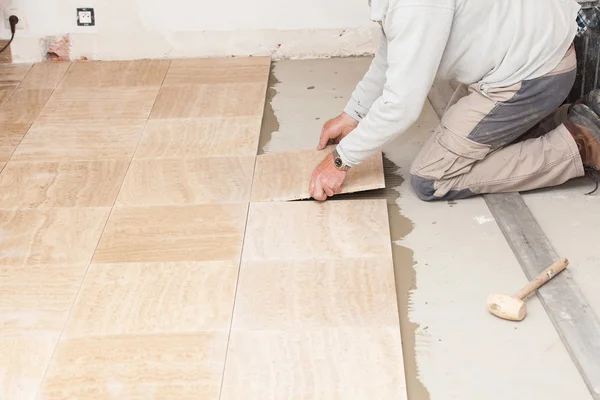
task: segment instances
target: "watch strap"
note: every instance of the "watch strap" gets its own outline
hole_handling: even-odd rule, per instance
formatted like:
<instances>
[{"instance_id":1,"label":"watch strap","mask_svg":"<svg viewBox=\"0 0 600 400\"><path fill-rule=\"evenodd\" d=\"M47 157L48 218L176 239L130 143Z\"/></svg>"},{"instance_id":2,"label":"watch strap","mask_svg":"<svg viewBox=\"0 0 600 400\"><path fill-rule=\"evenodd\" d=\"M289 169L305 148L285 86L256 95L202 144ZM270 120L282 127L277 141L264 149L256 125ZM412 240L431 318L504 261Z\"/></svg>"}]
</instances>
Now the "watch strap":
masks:
<instances>
[{"instance_id":1,"label":"watch strap","mask_svg":"<svg viewBox=\"0 0 600 400\"><path fill-rule=\"evenodd\" d=\"M339 170L343 171L347 171L351 168L350 167L344 163L339 154L337 150L338 149L334 149L333 154L333 162L335 167Z\"/></svg>"}]
</instances>

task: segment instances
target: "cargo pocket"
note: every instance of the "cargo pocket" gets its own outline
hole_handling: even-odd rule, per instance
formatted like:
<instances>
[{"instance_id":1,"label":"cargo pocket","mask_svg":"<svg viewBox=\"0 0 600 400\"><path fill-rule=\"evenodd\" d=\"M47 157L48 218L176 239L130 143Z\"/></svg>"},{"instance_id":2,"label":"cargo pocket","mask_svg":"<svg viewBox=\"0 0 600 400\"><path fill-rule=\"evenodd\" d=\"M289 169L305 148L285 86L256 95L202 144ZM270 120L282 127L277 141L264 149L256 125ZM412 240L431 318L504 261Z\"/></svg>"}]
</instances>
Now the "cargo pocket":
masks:
<instances>
[{"instance_id":1,"label":"cargo pocket","mask_svg":"<svg viewBox=\"0 0 600 400\"><path fill-rule=\"evenodd\" d=\"M488 145L478 143L459 135L448 129L439 127L433 139L429 142L415 161L413 169L413 174L429 179L440 180L453 178L469 172L475 163L484 159L489 153L492 148Z\"/></svg>"}]
</instances>

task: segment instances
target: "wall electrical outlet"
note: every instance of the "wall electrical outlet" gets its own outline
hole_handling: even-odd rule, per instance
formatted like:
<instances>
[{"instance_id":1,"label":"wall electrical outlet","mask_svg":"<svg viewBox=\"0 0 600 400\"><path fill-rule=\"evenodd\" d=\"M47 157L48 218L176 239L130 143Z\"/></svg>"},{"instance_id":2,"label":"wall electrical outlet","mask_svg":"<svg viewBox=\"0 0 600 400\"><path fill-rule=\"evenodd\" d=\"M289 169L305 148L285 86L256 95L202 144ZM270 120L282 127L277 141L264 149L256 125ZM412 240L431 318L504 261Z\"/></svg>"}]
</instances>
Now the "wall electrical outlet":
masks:
<instances>
[{"instance_id":1,"label":"wall electrical outlet","mask_svg":"<svg viewBox=\"0 0 600 400\"><path fill-rule=\"evenodd\" d=\"M95 24L94 8L77 8L77 24L80 26L94 26Z\"/></svg>"},{"instance_id":2,"label":"wall electrical outlet","mask_svg":"<svg viewBox=\"0 0 600 400\"><path fill-rule=\"evenodd\" d=\"M4 23L6 30L10 30L9 16L15 15L20 19L16 26L16 30L23 30L27 28L27 19L25 13L18 9L10 8L4 10Z\"/></svg>"}]
</instances>

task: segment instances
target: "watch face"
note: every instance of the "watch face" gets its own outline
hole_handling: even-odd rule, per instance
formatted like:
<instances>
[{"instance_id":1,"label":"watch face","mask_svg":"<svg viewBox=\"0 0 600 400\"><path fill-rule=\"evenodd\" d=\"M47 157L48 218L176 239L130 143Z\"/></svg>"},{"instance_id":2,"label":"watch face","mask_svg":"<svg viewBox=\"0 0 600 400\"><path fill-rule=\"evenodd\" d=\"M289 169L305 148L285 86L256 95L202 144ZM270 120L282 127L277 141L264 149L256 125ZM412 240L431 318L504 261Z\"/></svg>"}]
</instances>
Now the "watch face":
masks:
<instances>
[{"instance_id":1,"label":"watch face","mask_svg":"<svg viewBox=\"0 0 600 400\"><path fill-rule=\"evenodd\" d=\"M341 167L342 165L342 160L338 158L334 160L335 164L337 167Z\"/></svg>"}]
</instances>

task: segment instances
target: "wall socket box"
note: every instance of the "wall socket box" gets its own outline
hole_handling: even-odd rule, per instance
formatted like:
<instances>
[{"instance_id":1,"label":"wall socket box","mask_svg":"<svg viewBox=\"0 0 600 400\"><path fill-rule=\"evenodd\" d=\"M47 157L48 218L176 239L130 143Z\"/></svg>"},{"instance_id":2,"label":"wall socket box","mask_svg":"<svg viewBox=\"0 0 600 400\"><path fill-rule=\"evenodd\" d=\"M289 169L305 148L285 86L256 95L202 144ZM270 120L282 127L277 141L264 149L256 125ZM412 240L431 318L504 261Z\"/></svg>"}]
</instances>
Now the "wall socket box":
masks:
<instances>
[{"instance_id":1,"label":"wall socket box","mask_svg":"<svg viewBox=\"0 0 600 400\"><path fill-rule=\"evenodd\" d=\"M16 30L23 30L27 28L27 19L25 13L18 9L13 8L9 8L4 10L4 25L6 29L10 31L10 27L9 18L11 15L15 15L20 19L16 26Z\"/></svg>"},{"instance_id":2,"label":"wall socket box","mask_svg":"<svg viewBox=\"0 0 600 400\"><path fill-rule=\"evenodd\" d=\"M94 26L95 24L95 20L94 9L92 8L77 8L77 22L78 26Z\"/></svg>"}]
</instances>

